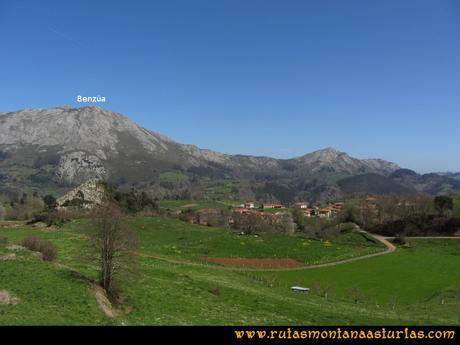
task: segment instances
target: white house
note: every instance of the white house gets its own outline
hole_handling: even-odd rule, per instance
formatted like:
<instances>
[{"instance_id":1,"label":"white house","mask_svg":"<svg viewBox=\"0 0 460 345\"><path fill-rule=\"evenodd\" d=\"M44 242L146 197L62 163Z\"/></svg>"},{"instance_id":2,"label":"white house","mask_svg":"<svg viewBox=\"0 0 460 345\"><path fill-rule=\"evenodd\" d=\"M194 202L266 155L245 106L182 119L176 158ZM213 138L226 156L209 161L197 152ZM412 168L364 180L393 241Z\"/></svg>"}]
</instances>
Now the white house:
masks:
<instances>
[{"instance_id":1,"label":"white house","mask_svg":"<svg viewBox=\"0 0 460 345\"><path fill-rule=\"evenodd\" d=\"M254 202L247 202L244 204L244 208L248 209L252 209L256 207L255 206Z\"/></svg>"},{"instance_id":2,"label":"white house","mask_svg":"<svg viewBox=\"0 0 460 345\"><path fill-rule=\"evenodd\" d=\"M304 209L308 208L308 203L304 202L297 202L299 203L295 203L294 206L296 208Z\"/></svg>"}]
</instances>

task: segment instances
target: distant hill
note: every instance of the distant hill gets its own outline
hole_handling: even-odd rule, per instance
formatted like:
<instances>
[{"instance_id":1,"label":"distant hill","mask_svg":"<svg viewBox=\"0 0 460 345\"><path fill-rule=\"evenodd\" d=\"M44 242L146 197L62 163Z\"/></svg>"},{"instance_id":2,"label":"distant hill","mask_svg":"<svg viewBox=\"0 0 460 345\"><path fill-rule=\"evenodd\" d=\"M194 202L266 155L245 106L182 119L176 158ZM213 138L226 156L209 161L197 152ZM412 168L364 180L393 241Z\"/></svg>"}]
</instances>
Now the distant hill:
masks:
<instances>
[{"instance_id":1,"label":"distant hill","mask_svg":"<svg viewBox=\"0 0 460 345\"><path fill-rule=\"evenodd\" d=\"M416 191L435 195L460 190L460 181L448 175L443 175L434 173L424 174L420 174L408 169L399 169L390 174L389 177L392 181Z\"/></svg>"},{"instance_id":2,"label":"distant hill","mask_svg":"<svg viewBox=\"0 0 460 345\"><path fill-rule=\"evenodd\" d=\"M342 190L346 194L358 194L369 193L373 194L402 193L407 193L413 191L411 189L393 181L393 180L387 177L376 174L371 173L349 177L338 181L338 184Z\"/></svg>"},{"instance_id":3,"label":"distant hill","mask_svg":"<svg viewBox=\"0 0 460 345\"><path fill-rule=\"evenodd\" d=\"M455 179L460 180L460 172L453 173L451 172L444 172L442 173L437 173L440 175L448 177Z\"/></svg>"},{"instance_id":4,"label":"distant hill","mask_svg":"<svg viewBox=\"0 0 460 345\"><path fill-rule=\"evenodd\" d=\"M95 107L71 108L67 106L47 109L27 109L15 112L0 113L0 169L1 193L17 193L21 191L46 190L61 194L91 178L104 179L121 189L127 189L133 186L148 190L160 198L221 198L275 200L289 201L296 200L324 200L344 196L358 186L361 190L371 192L376 189L384 191L386 187L396 191L398 184L407 184L398 177L389 177L400 169L397 164L378 159L356 159L343 152L330 148L316 151L297 158L287 159L225 154L178 143L161 134L146 129L131 121L124 115ZM363 181L367 179L379 183L380 188ZM393 182L388 183L386 176ZM406 190L404 185L399 190Z\"/></svg>"}]
</instances>

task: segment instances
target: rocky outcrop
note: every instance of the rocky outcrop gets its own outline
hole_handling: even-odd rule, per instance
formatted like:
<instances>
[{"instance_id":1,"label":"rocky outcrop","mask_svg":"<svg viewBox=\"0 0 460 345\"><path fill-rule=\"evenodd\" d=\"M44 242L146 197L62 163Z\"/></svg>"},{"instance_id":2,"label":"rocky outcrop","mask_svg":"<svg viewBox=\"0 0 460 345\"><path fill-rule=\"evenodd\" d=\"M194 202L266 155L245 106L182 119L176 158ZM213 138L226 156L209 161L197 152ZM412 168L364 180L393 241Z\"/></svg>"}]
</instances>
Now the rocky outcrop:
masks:
<instances>
[{"instance_id":1,"label":"rocky outcrop","mask_svg":"<svg viewBox=\"0 0 460 345\"><path fill-rule=\"evenodd\" d=\"M57 209L73 208L77 208L90 209L95 206L100 205L104 203L107 197L107 191L105 186L103 182L97 179L94 179L87 181L78 187L72 190L63 196L57 199Z\"/></svg>"}]
</instances>

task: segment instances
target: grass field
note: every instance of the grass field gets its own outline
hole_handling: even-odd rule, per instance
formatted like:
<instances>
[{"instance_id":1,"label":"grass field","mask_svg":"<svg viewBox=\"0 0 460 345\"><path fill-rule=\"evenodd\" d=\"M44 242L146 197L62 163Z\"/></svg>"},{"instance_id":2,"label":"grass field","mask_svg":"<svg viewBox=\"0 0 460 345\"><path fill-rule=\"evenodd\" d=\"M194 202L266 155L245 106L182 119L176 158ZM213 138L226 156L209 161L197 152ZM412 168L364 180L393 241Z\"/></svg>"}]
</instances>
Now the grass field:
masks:
<instances>
[{"instance_id":1,"label":"grass field","mask_svg":"<svg viewBox=\"0 0 460 345\"><path fill-rule=\"evenodd\" d=\"M258 237L239 236L224 229L196 226L175 220L159 218L131 218L130 223L138 230L143 243L140 260L143 274L139 280L127 282L122 292L130 312L111 320L99 309L90 285L72 272L77 271L96 279L95 264L84 259L86 223L82 221L73 221L57 231L42 230L23 226L12 228L0 228L0 236L7 236L10 245L31 234L51 240L59 248L58 262L45 262L28 251L15 251L15 260L0 260L0 290L6 290L20 299L17 305L0 305L0 324L207 324L456 324L460 324L460 305L459 240L418 240L412 249L399 249L394 253L338 266L292 271L262 272L234 270L200 264L202 255L260 257L291 257L308 262L327 261L350 255L350 248L362 246L362 253L381 249L363 238L347 235L328 245L320 242L303 245L304 240L293 236L269 235ZM331 281L337 286L326 299L314 291L309 295L292 293L289 289L290 284L311 286ZM346 291L351 287L359 287L366 297L355 304ZM13 251L0 244L0 257ZM158 259L154 256L165 257L168 261Z\"/></svg>"},{"instance_id":2,"label":"grass field","mask_svg":"<svg viewBox=\"0 0 460 345\"><path fill-rule=\"evenodd\" d=\"M341 236L333 241L327 241L309 240L301 237L278 234L241 235L237 232L225 229L193 225L173 219L159 218L135 218L130 220L131 225L138 230L143 244L143 251L171 257L203 261L202 257L245 257L268 258L291 258L306 264L316 264L378 252L384 249L383 245L374 242L360 234L352 233Z\"/></svg>"}]
</instances>

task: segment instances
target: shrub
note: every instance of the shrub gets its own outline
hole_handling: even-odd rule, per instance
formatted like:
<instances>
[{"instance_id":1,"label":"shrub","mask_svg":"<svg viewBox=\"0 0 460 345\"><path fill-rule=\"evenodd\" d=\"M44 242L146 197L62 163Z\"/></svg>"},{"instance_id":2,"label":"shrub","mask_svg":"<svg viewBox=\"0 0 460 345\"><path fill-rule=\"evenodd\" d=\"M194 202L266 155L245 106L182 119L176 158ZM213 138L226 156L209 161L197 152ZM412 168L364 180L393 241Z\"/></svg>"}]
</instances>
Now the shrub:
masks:
<instances>
[{"instance_id":1,"label":"shrub","mask_svg":"<svg viewBox=\"0 0 460 345\"><path fill-rule=\"evenodd\" d=\"M355 230L356 226L355 224L351 222L346 222L348 223L343 223L339 225L340 227L340 232L344 234L347 233L349 233Z\"/></svg>"},{"instance_id":2,"label":"shrub","mask_svg":"<svg viewBox=\"0 0 460 345\"><path fill-rule=\"evenodd\" d=\"M34 236L28 236L22 240L22 245L28 249L32 251L38 252L42 253L43 260L48 261L54 261L57 257L57 249L53 243L49 241L42 240Z\"/></svg>"},{"instance_id":3,"label":"shrub","mask_svg":"<svg viewBox=\"0 0 460 345\"><path fill-rule=\"evenodd\" d=\"M53 243L49 241L41 241L39 250L42 254L42 256L43 260L48 261L54 261L57 257L57 249Z\"/></svg>"},{"instance_id":4,"label":"shrub","mask_svg":"<svg viewBox=\"0 0 460 345\"><path fill-rule=\"evenodd\" d=\"M22 246L32 251L39 251L40 245L40 239L34 236L28 236L22 240Z\"/></svg>"}]
</instances>

